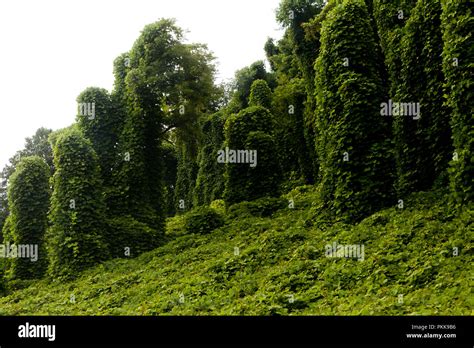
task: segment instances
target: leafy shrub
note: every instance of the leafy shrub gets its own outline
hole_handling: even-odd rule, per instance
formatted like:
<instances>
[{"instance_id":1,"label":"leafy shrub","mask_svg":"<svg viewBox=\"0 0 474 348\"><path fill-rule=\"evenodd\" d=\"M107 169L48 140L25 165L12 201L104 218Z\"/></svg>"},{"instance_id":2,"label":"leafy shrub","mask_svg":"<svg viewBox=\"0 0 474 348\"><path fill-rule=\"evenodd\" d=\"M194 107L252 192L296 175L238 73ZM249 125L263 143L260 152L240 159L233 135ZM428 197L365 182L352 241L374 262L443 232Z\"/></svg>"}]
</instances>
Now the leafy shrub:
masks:
<instances>
[{"instance_id":1,"label":"leafy shrub","mask_svg":"<svg viewBox=\"0 0 474 348\"><path fill-rule=\"evenodd\" d=\"M147 225L137 220L130 216L119 217L108 220L108 240L111 257L134 257L139 255L144 252L149 251L159 246L164 239L163 235ZM129 250L129 255L125 254L127 250Z\"/></svg>"},{"instance_id":2,"label":"leafy shrub","mask_svg":"<svg viewBox=\"0 0 474 348\"><path fill-rule=\"evenodd\" d=\"M185 234L185 230L184 228L186 215L182 214L178 214L174 216L167 218L166 223L166 235L169 236L176 236Z\"/></svg>"},{"instance_id":3,"label":"leafy shrub","mask_svg":"<svg viewBox=\"0 0 474 348\"><path fill-rule=\"evenodd\" d=\"M220 214L223 215L225 214L226 209L224 200L219 199L211 202L210 207Z\"/></svg>"},{"instance_id":4,"label":"leafy shrub","mask_svg":"<svg viewBox=\"0 0 474 348\"><path fill-rule=\"evenodd\" d=\"M275 212L279 210L287 207L287 202L284 198L265 197L254 201L248 202L247 201L238 203L233 205L228 208L228 214L229 218L234 218L240 216L249 216L266 217L270 216Z\"/></svg>"},{"instance_id":5,"label":"leafy shrub","mask_svg":"<svg viewBox=\"0 0 474 348\"><path fill-rule=\"evenodd\" d=\"M224 220L222 216L215 210L208 207L199 207L192 211L187 214L185 220L185 229L186 233L192 233L207 234L220 227L224 225Z\"/></svg>"}]
</instances>

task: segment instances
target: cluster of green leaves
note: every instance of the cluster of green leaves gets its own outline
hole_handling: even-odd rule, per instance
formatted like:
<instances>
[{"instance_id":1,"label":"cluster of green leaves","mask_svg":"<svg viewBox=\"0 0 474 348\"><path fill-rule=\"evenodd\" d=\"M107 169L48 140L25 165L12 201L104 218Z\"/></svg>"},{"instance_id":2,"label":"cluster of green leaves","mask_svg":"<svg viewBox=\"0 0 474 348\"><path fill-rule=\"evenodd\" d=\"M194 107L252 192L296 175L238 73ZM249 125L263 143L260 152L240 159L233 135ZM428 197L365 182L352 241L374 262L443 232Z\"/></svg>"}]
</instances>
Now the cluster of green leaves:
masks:
<instances>
[{"instance_id":1,"label":"cluster of green leaves","mask_svg":"<svg viewBox=\"0 0 474 348\"><path fill-rule=\"evenodd\" d=\"M459 0L442 1L443 9L442 22L444 46L443 55L443 69L446 79L446 93L447 103L452 112L451 123L454 147L457 157L451 163L451 184L457 203L464 205L474 200L474 120L472 106L474 104L472 86L474 63L474 53L472 47L474 47L473 31L474 23L471 6L467 2Z\"/></svg>"},{"instance_id":2,"label":"cluster of green leaves","mask_svg":"<svg viewBox=\"0 0 474 348\"><path fill-rule=\"evenodd\" d=\"M378 51L376 39L365 3L361 1L344 2L334 7L322 25L320 54L315 64L316 73L316 97L317 107L316 118L318 133L316 146L320 168L321 205L334 217L350 221L358 220L386 206L392 200L392 169L390 145L390 122L380 115L380 103L386 99L385 87L380 76L381 57Z\"/></svg>"},{"instance_id":3,"label":"cluster of green leaves","mask_svg":"<svg viewBox=\"0 0 474 348\"><path fill-rule=\"evenodd\" d=\"M19 257L12 259L9 265L8 278L15 279L26 279L41 278L45 273L47 266L47 259L44 241L44 237L47 227L47 216L49 204L50 192L49 184L50 168L43 159L37 156L23 157L17 165L15 172L11 175L8 190L8 199L10 208L9 223L5 225L4 241L17 246L22 245L31 245L37 249L37 260Z\"/></svg>"},{"instance_id":4,"label":"cluster of green leaves","mask_svg":"<svg viewBox=\"0 0 474 348\"><path fill-rule=\"evenodd\" d=\"M420 104L420 118L415 121L412 117L402 116L394 117L394 136L397 166L397 179L396 186L398 194L402 196L414 191L430 189L437 180L439 185L447 184L447 174L446 170L449 160L452 156L451 132L449 123L450 113L442 101L444 76L442 70L442 55L443 46L440 15L442 10L439 0L419 0L413 9L404 29L400 50L401 58L400 83L397 84L396 101L401 102L415 102Z\"/></svg>"}]
</instances>

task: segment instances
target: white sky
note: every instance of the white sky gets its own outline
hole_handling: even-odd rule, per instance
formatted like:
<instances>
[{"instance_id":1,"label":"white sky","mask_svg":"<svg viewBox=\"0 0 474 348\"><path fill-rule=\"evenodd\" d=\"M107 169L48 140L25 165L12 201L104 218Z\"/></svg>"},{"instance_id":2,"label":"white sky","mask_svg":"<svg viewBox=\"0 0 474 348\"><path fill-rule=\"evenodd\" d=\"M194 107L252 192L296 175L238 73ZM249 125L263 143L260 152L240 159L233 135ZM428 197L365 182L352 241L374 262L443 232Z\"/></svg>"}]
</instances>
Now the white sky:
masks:
<instances>
[{"instance_id":1,"label":"white sky","mask_svg":"<svg viewBox=\"0 0 474 348\"><path fill-rule=\"evenodd\" d=\"M190 42L206 43L217 58L219 73L218 80L232 78L235 71L265 57L263 47L267 37L281 38L282 33L275 19L275 12L280 0L66 0L0 0L0 170L16 151L24 147L24 138L32 135L41 126L55 130L74 123L77 106L75 99L87 86L103 87L110 91L113 85L113 60L120 54L129 50L145 25L156 21L161 18L176 18L178 25L188 31L187 37Z\"/></svg>"}]
</instances>

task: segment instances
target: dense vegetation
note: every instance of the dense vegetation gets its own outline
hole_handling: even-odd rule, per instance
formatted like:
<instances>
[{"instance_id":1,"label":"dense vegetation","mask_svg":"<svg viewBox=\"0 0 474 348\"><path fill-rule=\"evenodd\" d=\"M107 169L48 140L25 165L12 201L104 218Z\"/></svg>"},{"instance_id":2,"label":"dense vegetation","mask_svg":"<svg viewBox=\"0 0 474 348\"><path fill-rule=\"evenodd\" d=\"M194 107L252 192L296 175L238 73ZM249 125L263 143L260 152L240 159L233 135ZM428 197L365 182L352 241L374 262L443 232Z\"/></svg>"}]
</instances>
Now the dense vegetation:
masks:
<instances>
[{"instance_id":1,"label":"dense vegetation","mask_svg":"<svg viewBox=\"0 0 474 348\"><path fill-rule=\"evenodd\" d=\"M162 19L146 26L131 48L113 61L115 83L112 91L90 86L79 95L76 122L62 130L39 129L3 170L0 191L0 243L39 245L39 260L0 257L0 314L471 314L468 264L472 263L474 168L474 127L472 91L473 64L472 11L465 0L282 0L275 19L286 30L280 40L267 39L264 49L270 69L261 60L237 71L231 84L216 84L214 58L205 45L188 43L173 19ZM338 245L357 246L358 257L329 252Z\"/></svg>"},{"instance_id":2,"label":"dense vegetation","mask_svg":"<svg viewBox=\"0 0 474 348\"><path fill-rule=\"evenodd\" d=\"M108 261L82 273L79 278L72 282L26 281L12 285L11 294L0 299L0 315L260 315L471 315L473 306L469 283L470 271L466 264L472 261L472 242L465 232L473 227L473 211L457 216L450 211L447 192L415 193L406 199L406 209L390 208L379 212L355 225L341 223L321 226L311 207L318 195L312 187L306 186L288 193L295 199L295 209L285 207L266 217L259 217L241 213L210 234L188 233L185 228L186 220L183 215L168 219L167 234L169 240L165 245L131 260L116 259ZM324 257L324 245L334 243L358 243L362 241L365 245L365 261L344 258L334 259ZM459 256L454 256L453 249L459 245Z\"/></svg>"}]
</instances>

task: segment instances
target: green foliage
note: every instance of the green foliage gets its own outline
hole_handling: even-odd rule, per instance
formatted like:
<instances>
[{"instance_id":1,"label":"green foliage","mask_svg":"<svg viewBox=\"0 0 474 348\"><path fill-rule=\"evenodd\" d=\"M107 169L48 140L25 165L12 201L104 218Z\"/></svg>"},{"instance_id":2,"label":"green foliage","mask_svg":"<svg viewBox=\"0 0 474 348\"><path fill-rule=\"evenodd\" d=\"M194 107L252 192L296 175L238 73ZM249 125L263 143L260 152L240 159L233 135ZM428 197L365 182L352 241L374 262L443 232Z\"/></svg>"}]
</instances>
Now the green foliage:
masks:
<instances>
[{"instance_id":1,"label":"green foliage","mask_svg":"<svg viewBox=\"0 0 474 348\"><path fill-rule=\"evenodd\" d=\"M248 67L246 67L236 72L234 82L232 98L227 107L230 113L235 113L249 106L249 99L253 82L257 80L265 80L271 89L275 87L275 81L273 75L267 72L263 61L256 61Z\"/></svg>"},{"instance_id":2,"label":"green foliage","mask_svg":"<svg viewBox=\"0 0 474 348\"><path fill-rule=\"evenodd\" d=\"M270 109L272 101L272 92L265 80L255 80L252 84L249 99L249 106L261 106Z\"/></svg>"},{"instance_id":3,"label":"green foliage","mask_svg":"<svg viewBox=\"0 0 474 348\"><path fill-rule=\"evenodd\" d=\"M190 211L193 207L194 199L193 201L194 193L194 189L196 185L196 180L199 168L195 158L191 157L191 156L184 146L183 146L178 154L178 159L177 176L175 194L174 199L176 211L180 213Z\"/></svg>"},{"instance_id":4,"label":"green foliage","mask_svg":"<svg viewBox=\"0 0 474 348\"><path fill-rule=\"evenodd\" d=\"M47 259L44 244L44 237L47 226L47 215L49 204L49 181L50 169L44 160L36 155L29 157L23 157L17 165L15 172L11 175L8 190L8 198L10 209L9 225L4 226L10 230L7 234L7 240L18 247L21 245L32 245L37 251L37 260L21 257L14 258L11 263L11 268L9 272L9 277L16 279L28 279L39 278L43 276L46 270L47 264Z\"/></svg>"},{"instance_id":5,"label":"green foliage","mask_svg":"<svg viewBox=\"0 0 474 348\"><path fill-rule=\"evenodd\" d=\"M463 205L474 200L474 120L472 107L474 104L472 86L474 63L474 54L473 49L474 45L473 32L474 23L471 6L465 1L454 0L450 1L443 1L442 23L444 44L443 55L443 70L446 77L446 102L452 111L451 124L455 153L458 158L452 161L450 170L451 186L457 202Z\"/></svg>"},{"instance_id":6,"label":"green foliage","mask_svg":"<svg viewBox=\"0 0 474 348\"><path fill-rule=\"evenodd\" d=\"M46 162L50 169L51 174L54 169L53 162L52 149L48 139L52 131L49 129L42 127L37 129L34 135L30 137L25 138L25 144L23 149L17 152L13 157L9 159L9 164L4 167L2 171L2 177L4 181L8 180L15 170L17 165L23 157L32 156L37 156L42 158Z\"/></svg>"},{"instance_id":7,"label":"green foliage","mask_svg":"<svg viewBox=\"0 0 474 348\"><path fill-rule=\"evenodd\" d=\"M310 96L314 90L314 64L319 52L320 40L319 36L313 32L313 35L306 35L305 29L305 25L312 20L321 12L325 5L323 0L282 0L276 14L277 21L282 25L287 28L288 38L294 55L299 68L305 81L308 96Z\"/></svg>"},{"instance_id":8,"label":"green foliage","mask_svg":"<svg viewBox=\"0 0 474 348\"><path fill-rule=\"evenodd\" d=\"M308 209L287 209L274 213L273 218L247 217L239 216L211 234L183 234L155 250L133 259L117 259L108 261L82 273L79 278L71 282L38 281L26 288L17 290L0 299L0 315L278 315L470 315L472 311L470 272L469 266L473 260L469 231L473 228L473 210L453 217L443 192L417 193L406 200L406 209L391 208L378 212L356 225L337 224L326 228L307 227ZM363 244L365 248L365 261L347 258L325 258L325 246L334 242L341 244ZM295 197L295 208L317 200L317 191L308 188ZM168 220L177 229L184 230L173 218ZM69 300L71 292L76 296L76 302L72 305ZM453 256L454 246L459 246L459 256ZM403 306L398 303L398 294L403 294ZM158 290L161 296L151 296ZM289 300L291 295L295 296L292 304ZM184 302L180 300L180 294L184 294Z\"/></svg>"},{"instance_id":9,"label":"green foliage","mask_svg":"<svg viewBox=\"0 0 474 348\"><path fill-rule=\"evenodd\" d=\"M164 242L163 234L136 220L130 216L125 216L123 217L116 217L112 218L107 221L107 234L108 246L111 257L136 257L144 252L152 250Z\"/></svg>"},{"instance_id":10,"label":"green foliage","mask_svg":"<svg viewBox=\"0 0 474 348\"><path fill-rule=\"evenodd\" d=\"M130 67L130 63L129 52L120 55L115 59L113 63L114 81L114 88L111 94L111 98L113 102L114 110L114 116L118 119L123 121L124 116L125 118L126 98L126 81L125 79Z\"/></svg>"},{"instance_id":11,"label":"green foliage","mask_svg":"<svg viewBox=\"0 0 474 348\"><path fill-rule=\"evenodd\" d=\"M264 47L272 72L260 61L238 71L233 82L215 87L213 57L204 45L186 43L184 33L173 20L163 19L145 27L131 50L114 59L114 89L87 88L77 99L79 103L95 102L95 117L78 115L76 125L54 132L41 128L3 170L0 188L0 243L15 241L26 232L39 236L46 227L47 166L36 157L37 169L27 171L19 158L35 154L44 158L54 176L49 229L45 238L53 280L9 279L38 277L19 275L31 267L18 268L18 260L0 259L0 304L0 314L170 315L465 315L471 313L469 270L465 265L472 263L474 136L472 112L472 14L467 2L459 0L282 0L276 14L285 31L278 43L269 38ZM381 102L421 102L421 119L384 117L380 115ZM332 243L366 246L363 263L353 259L324 257L325 246ZM257 150L256 168L247 163L223 165L217 159L226 147L233 150ZM453 198L465 209L454 209L451 195L437 187L447 184L446 171L452 152L450 128L455 150L450 170ZM27 173L40 173L43 183L31 190ZM392 186L398 173L396 186L405 206L382 209L397 202ZM8 177L12 194L10 216L6 190ZM77 303L63 300L74 293ZM398 304L398 295L404 294L404 306ZM47 137L54 149L54 165ZM43 219L29 218L41 212Z\"/></svg>"},{"instance_id":12,"label":"green foliage","mask_svg":"<svg viewBox=\"0 0 474 348\"><path fill-rule=\"evenodd\" d=\"M4 278L4 272L0 267L0 297L4 295L5 295L6 286L6 282ZM0 264L1 266L1 262Z\"/></svg>"},{"instance_id":13,"label":"green foliage","mask_svg":"<svg viewBox=\"0 0 474 348\"><path fill-rule=\"evenodd\" d=\"M304 110L304 104L306 97L303 78L295 78L285 83L279 85L274 92L273 105L272 109L275 115L275 125L274 136L280 163L284 164L282 168L285 179L290 185L299 179L303 179L306 183L312 179L312 162L307 158L310 158L309 151L305 141Z\"/></svg>"},{"instance_id":14,"label":"green foliage","mask_svg":"<svg viewBox=\"0 0 474 348\"><path fill-rule=\"evenodd\" d=\"M8 215L7 218L6 218L2 228L2 235L1 242L8 241L13 241L13 228L12 219L11 215Z\"/></svg>"},{"instance_id":15,"label":"green foliage","mask_svg":"<svg viewBox=\"0 0 474 348\"><path fill-rule=\"evenodd\" d=\"M88 87L77 97L78 109L78 113L76 120L79 128L86 138L90 140L96 153L97 153L103 181L107 185L111 183L112 171L116 166L117 156L116 146L118 142L118 138L123 120L117 117L108 91L102 88L92 87ZM94 105L94 115L89 115L81 109L81 104L90 105Z\"/></svg>"},{"instance_id":16,"label":"green foliage","mask_svg":"<svg viewBox=\"0 0 474 348\"><path fill-rule=\"evenodd\" d=\"M196 185L194 189L194 205L197 206L211 203L214 200L222 198L222 193L224 189L224 174L225 168L224 164L217 162L218 151L223 148L224 136L224 130L225 116L223 112L219 112L207 118L202 127L203 138L202 143L202 147L198 156L199 169L196 180Z\"/></svg>"},{"instance_id":17,"label":"green foliage","mask_svg":"<svg viewBox=\"0 0 474 348\"><path fill-rule=\"evenodd\" d=\"M449 111L443 103L443 86L444 78L442 70L442 35L440 25L441 6L439 0L419 0L404 28L404 35L401 42L401 60L402 64L396 97L396 101L403 102L420 102L420 118L415 121L412 117L402 116L394 117L394 130L397 167L397 177L396 188L401 197L411 192L430 189L437 179L440 179L439 185L447 183L440 175L446 176L446 169L452 154L451 134L449 124Z\"/></svg>"},{"instance_id":18,"label":"green foliage","mask_svg":"<svg viewBox=\"0 0 474 348\"><path fill-rule=\"evenodd\" d=\"M128 115L121 139L120 148L121 161L119 169L114 174L115 191L111 193L110 201L112 205L111 210L117 214L130 215L139 221L159 230L163 223L164 208L163 195L163 170L159 132L160 126L157 115L148 115L144 118L141 109L136 109Z\"/></svg>"},{"instance_id":19,"label":"green foliage","mask_svg":"<svg viewBox=\"0 0 474 348\"><path fill-rule=\"evenodd\" d=\"M243 149L245 144L246 139L249 133L253 131L261 131L267 133L271 133L273 130L273 117L269 110L260 106L254 106L245 109L238 113L229 116L226 121L224 129L226 144L230 148L239 149Z\"/></svg>"},{"instance_id":20,"label":"green foliage","mask_svg":"<svg viewBox=\"0 0 474 348\"><path fill-rule=\"evenodd\" d=\"M215 96L219 93L213 82L215 70L212 56L204 45L184 43L183 31L175 25L174 20L162 19L145 27L129 53L130 65L125 71L125 85L127 105L127 117L120 141L120 156L130 156L130 161L123 161L114 180L118 189L113 200L125 203L113 210L131 216L157 230L163 230L164 215L171 199L164 200L164 195L171 197L170 184L163 181L163 175L168 175L162 164L162 141L171 139L177 144L178 164L174 205L181 199L186 199L189 208L192 203L192 190L196 176L195 161L197 146L198 131L197 122L203 114L213 109ZM187 197L182 198L183 192Z\"/></svg>"},{"instance_id":21,"label":"green foliage","mask_svg":"<svg viewBox=\"0 0 474 348\"><path fill-rule=\"evenodd\" d=\"M246 163L226 163L224 200L229 205L243 201L247 201L259 198L266 194L273 195L277 193L279 188L278 183L281 178L280 171L276 149L273 139L270 135L273 129L273 118L270 112L266 109L260 106L255 106L242 110L238 115L232 115L228 117L225 125L226 147L232 150L257 150L257 164L255 168Z\"/></svg>"},{"instance_id":22,"label":"green foliage","mask_svg":"<svg viewBox=\"0 0 474 348\"><path fill-rule=\"evenodd\" d=\"M158 121L166 125L166 129L178 128L180 131L192 131L197 120L204 114L212 110L215 97L218 91L213 82L215 71L213 63L214 58L205 45L197 44L186 44L182 29L176 26L175 21L170 19L162 19L145 27L130 52L130 69L127 74L126 79L127 91L133 99L128 101L135 103L142 108L144 112L159 116ZM180 138L181 141L186 142L188 138L184 132Z\"/></svg>"},{"instance_id":23,"label":"green foliage","mask_svg":"<svg viewBox=\"0 0 474 348\"><path fill-rule=\"evenodd\" d=\"M175 214L176 210L174 198L175 194L175 186L177 178L177 172L178 160L176 151L176 147L172 144L168 143L164 143L162 146L162 152L164 168L164 188L165 192L164 195L166 203L166 212L169 217Z\"/></svg>"},{"instance_id":24,"label":"green foliage","mask_svg":"<svg viewBox=\"0 0 474 348\"><path fill-rule=\"evenodd\" d=\"M23 149L17 152L13 157L9 159L9 164L5 165L0 174L0 232L5 221L9 213L8 207L7 190L7 184L8 180L15 170L22 157L30 156L40 156L48 165L52 174L54 170L51 145L49 143L48 138L52 130L41 127L36 131L34 135L25 139L25 145Z\"/></svg>"},{"instance_id":25,"label":"green foliage","mask_svg":"<svg viewBox=\"0 0 474 348\"><path fill-rule=\"evenodd\" d=\"M219 199L212 201L210 204L210 208L213 209L222 215L225 215L226 211L225 201L221 199Z\"/></svg>"},{"instance_id":26,"label":"green foliage","mask_svg":"<svg viewBox=\"0 0 474 348\"><path fill-rule=\"evenodd\" d=\"M281 168L277 153L277 148L273 136L261 131L250 132L247 137L244 148L257 151L257 166L247 168L248 180L245 186L241 187L247 194L247 200L251 201L258 198L267 196L274 197L280 195L280 185L282 177Z\"/></svg>"},{"instance_id":27,"label":"green foliage","mask_svg":"<svg viewBox=\"0 0 474 348\"><path fill-rule=\"evenodd\" d=\"M380 38L380 42L385 59L385 62L389 76L390 84L390 97L395 98L397 87L404 82L400 78L400 73L402 68L401 55L401 42L403 35L403 29L410 15L411 11L416 4L417 0L373 0L373 12L376 25L378 29L378 34Z\"/></svg>"},{"instance_id":28,"label":"green foliage","mask_svg":"<svg viewBox=\"0 0 474 348\"><path fill-rule=\"evenodd\" d=\"M277 211L286 208L288 203L285 199L281 198L273 197L265 197L249 202L245 201L232 205L228 208L228 218L236 218L249 216L264 217L268 217Z\"/></svg>"},{"instance_id":29,"label":"green foliage","mask_svg":"<svg viewBox=\"0 0 474 348\"><path fill-rule=\"evenodd\" d=\"M380 75L380 58L377 54L377 46L365 3L360 0L337 5L328 15L321 28L321 51L316 63L316 99L318 107L316 115L318 137L315 142L320 164L322 206L334 217L352 221L356 221L388 204L392 200L391 189L391 156L389 139L390 133L388 118L380 116L380 104L386 96ZM350 65L345 64L347 58Z\"/></svg>"},{"instance_id":30,"label":"green foliage","mask_svg":"<svg viewBox=\"0 0 474 348\"><path fill-rule=\"evenodd\" d=\"M314 28L311 24L328 8L332 6L330 4L326 5L324 0L282 0L276 14L277 21L286 28L285 39L288 43L280 42L289 46L294 62L297 65L299 72L298 76L292 77L302 77L305 85L306 95L306 100L304 103L303 122L304 121L303 133L305 141L305 154L309 160L303 168L307 182L314 183L318 175L318 163L314 140L317 136L317 131L314 116L316 107L314 95L315 93L315 86L314 82L315 76L314 64L320 50L320 42L319 23ZM288 57L286 61L291 60ZM311 27L311 31L307 29Z\"/></svg>"},{"instance_id":31,"label":"green foliage","mask_svg":"<svg viewBox=\"0 0 474 348\"><path fill-rule=\"evenodd\" d=\"M107 258L109 255L105 238L105 205L102 193L102 184L97 156L90 142L82 134L75 130L68 130L59 135L53 149L56 171L52 179L53 189L51 200L50 218L51 226L48 231L46 239L50 261L49 272L53 277L75 277L78 272Z\"/></svg>"},{"instance_id":32,"label":"green foliage","mask_svg":"<svg viewBox=\"0 0 474 348\"><path fill-rule=\"evenodd\" d=\"M224 220L222 216L215 210L211 208L205 207L199 207L187 213L185 219L185 229L186 233L191 234L191 233L204 234L210 233L214 230L224 225Z\"/></svg>"}]
</instances>

